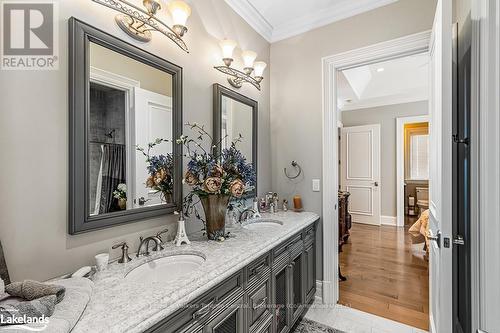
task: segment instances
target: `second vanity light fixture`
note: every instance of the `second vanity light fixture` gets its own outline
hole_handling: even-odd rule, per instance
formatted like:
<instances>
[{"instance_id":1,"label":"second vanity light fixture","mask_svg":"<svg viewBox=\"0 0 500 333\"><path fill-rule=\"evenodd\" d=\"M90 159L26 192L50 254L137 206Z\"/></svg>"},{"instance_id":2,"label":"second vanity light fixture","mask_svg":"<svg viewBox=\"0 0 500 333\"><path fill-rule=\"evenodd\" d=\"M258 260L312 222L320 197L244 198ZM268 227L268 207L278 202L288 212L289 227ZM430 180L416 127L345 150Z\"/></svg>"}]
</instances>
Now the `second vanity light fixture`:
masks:
<instances>
[{"instance_id":1,"label":"second vanity light fixture","mask_svg":"<svg viewBox=\"0 0 500 333\"><path fill-rule=\"evenodd\" d=\"M171 15L173 22L172 28L157 17L158 10L161 10L163 0L142 0L144 8L138 6L127 0L91 0L97 3L122 13L115 16L115 20L118 26L131 37L142 42L149 42L152 38L151 31L158 31L170 39L186 52L189 52L187 46L182 38L187 31L186 22L191 13L191 9L184 1L174 0L168 2L167 8Z\"/></svg>"},{"instance_id":2,"label":"second vanity light fixture","mask_svg":"<svg viewBox=\"0 0 500 333\"><path fill-rule=\"evenodd\" d=\"M243 72L232 67L231 66L233 59L233 52L237 45L236 41L230 40L224 40L219 43L222 50L224 66L215 66L214 68L228 75L228 81L234 88L240 88L244 82L249 83L259 90L261 90L260 83L263 79L263 73L267 65L265 62L259 61L254 61L257 57L257 53L252 51L243 51L242 56L244 65Z\"/></svg>"}]
</instances>

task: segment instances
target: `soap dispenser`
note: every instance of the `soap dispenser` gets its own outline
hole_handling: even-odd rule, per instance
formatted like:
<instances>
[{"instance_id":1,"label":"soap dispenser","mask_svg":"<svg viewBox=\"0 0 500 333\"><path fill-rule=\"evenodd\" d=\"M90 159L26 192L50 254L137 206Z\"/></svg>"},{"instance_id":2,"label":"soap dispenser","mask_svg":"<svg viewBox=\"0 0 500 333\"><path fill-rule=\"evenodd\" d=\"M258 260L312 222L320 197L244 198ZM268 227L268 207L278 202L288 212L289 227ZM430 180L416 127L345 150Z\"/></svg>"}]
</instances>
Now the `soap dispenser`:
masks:
<instances>
[{"instance_id":1,"label":"soap dispenser","mask_svg":"<svg viewBox=\"0 0 500 333\"><path fill-rule=\"evenodd\" d=\"M179 214L178 227L176 236L174 241L175 245L176 246L180 246L183 244L190 244L185 228L185 222L183 212L182 210Z\"/></svg>"}]
</instances>

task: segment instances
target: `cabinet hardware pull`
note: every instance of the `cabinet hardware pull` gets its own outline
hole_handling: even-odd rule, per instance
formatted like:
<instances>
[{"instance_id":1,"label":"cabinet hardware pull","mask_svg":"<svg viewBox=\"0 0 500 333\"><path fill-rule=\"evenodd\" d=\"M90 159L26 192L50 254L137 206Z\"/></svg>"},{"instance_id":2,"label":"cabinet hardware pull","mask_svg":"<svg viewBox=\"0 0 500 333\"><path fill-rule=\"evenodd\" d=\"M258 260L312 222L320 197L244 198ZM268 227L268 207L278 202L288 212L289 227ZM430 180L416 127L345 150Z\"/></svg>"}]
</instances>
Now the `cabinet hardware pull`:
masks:
<instances>
[{"instance_id":1,"label":"cabinet hardware pull","mask_svg":"<svg viewBox=\"0 0 500 333\"><path fill-rule=\"evenodd\" d=\"M267 303L267 299L269 298L265 297L259 302L259 304L253 306L253 310L256 310L262 307Z\"/></svg>"},{"instance_id":2,"label":"cabinet hardware pull","mask_svg":"<svg viewBox=\"0 0 500 333\"><path fill-rule=\"evenodd\" d=\"M193 319L198 319L208 314L212 310L215 305L215 304L217 301L217 297L214 298L214 299L205 305L199 310L194 313L193 314Z\"/></svg>"}]
</instances>

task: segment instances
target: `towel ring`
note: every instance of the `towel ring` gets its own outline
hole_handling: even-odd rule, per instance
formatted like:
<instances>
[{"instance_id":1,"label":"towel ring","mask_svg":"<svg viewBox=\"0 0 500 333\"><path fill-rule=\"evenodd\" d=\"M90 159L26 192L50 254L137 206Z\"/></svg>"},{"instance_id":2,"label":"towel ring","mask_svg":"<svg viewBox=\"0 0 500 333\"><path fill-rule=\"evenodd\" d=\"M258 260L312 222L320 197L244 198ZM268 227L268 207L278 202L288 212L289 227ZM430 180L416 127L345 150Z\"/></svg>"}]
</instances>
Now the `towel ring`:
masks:
<instances>
[{"instance_id":1,"label":"towel ring","mask_svg":"<svg viewBox=\"0 0 500 333\"><path fill-rule=\"evenodd\" d=\"M291 166L298 170L296 175L294 176L290 176L287 171L287 170L286 166L284 169L284 173L287 178L291 180L298 178L301 174L302 173L302 169L300 165L295 161L292 161L291 164Z\"/></svg>"}]
</instances>

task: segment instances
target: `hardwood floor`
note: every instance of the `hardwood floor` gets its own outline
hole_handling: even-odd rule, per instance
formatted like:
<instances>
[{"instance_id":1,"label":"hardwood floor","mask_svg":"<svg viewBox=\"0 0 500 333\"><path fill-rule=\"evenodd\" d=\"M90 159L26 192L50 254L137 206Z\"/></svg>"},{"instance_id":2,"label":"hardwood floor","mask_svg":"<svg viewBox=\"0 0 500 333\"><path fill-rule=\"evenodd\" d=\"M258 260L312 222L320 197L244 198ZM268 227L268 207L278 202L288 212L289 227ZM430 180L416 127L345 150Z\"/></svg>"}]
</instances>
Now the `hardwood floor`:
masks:
<instances>
[{"instance_id":1,"label":"hardwood floor","mask_svg":"<svg viewBox=\"0 0 500 333\"><path fill-rule=\"evenodd\" d=\"M410 237L407 231L409 227L400 228L389 226L375 226L353 223L349 240L340 254L340 263L343 274L347 277L347 281L340 282L340 303L344 305L422 329L428 330L429 323L428 266L428 262L424 260L421 251L421 247L413 247L417 252L413 251Z\"/></svg>"}]
</instances>

